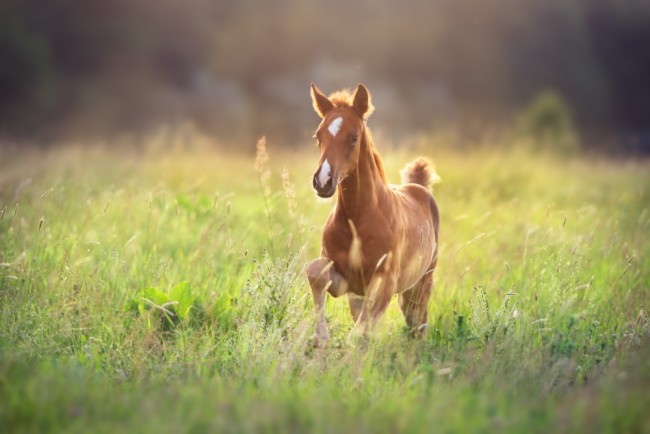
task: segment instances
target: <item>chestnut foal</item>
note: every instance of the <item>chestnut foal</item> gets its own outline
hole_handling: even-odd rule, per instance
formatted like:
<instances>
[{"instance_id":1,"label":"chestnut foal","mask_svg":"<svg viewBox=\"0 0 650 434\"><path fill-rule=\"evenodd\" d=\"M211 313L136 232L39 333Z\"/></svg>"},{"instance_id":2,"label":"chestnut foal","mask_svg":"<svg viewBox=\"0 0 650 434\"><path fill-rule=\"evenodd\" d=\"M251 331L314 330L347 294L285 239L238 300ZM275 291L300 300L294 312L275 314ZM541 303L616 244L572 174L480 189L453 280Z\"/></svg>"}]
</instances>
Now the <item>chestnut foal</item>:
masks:
<instances>
[{"instance_id":1,"label":"chestnut foal","mask_svg":"<svg viewBox=\"0 0 650 434\"><path fill-rule=\"evenodd\" d=\"M420 158L409 164L402 172L403 184L398 186L387 184L382 161L375 149L366 121L374 109L367 88L360 83L353 96L346 91L337 92L328 98L312 84L311 93L314 108L323 120L316 131L320 152L319 166L313 177L313 186L318 196L326 198L337 192L336 205L329 215L323 231L321 256L309 263L306 271L314 298L316 317L315 335L317 344L325 342L328 338L325 310L326 293L336 297L347 294L351 314L355 324L353 335L367 335L385 311L394 295L399 294L399 304L406 322L415 336L422 336L427 329L428 303L432 287L432 274L437 262L439 215L437 204L428 187L437 176L426 160Z\"/></svg>"}]
</instances>

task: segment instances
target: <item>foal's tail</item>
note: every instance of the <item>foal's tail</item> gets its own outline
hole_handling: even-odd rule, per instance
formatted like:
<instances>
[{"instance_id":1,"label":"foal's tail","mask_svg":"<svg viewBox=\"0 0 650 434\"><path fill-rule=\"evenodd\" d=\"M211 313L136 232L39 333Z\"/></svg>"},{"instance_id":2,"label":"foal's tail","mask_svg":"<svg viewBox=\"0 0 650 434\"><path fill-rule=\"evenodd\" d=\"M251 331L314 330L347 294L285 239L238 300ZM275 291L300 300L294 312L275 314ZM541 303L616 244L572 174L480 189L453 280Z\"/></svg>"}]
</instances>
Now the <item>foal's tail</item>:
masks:
<instances>
[{"instance_id":1,"label":"foal's tail","mask_svg":"<svg viewBox=\"0 0 650 434\"><path fill-rule=\"evenodd\" d=\"M425 158L419 157L410 163L400 172L402 176L402 183L413 183L421 185L427 188L434 184L440 183L441 179L436 172L431 162Z\"/></svg>"}]
</instances>

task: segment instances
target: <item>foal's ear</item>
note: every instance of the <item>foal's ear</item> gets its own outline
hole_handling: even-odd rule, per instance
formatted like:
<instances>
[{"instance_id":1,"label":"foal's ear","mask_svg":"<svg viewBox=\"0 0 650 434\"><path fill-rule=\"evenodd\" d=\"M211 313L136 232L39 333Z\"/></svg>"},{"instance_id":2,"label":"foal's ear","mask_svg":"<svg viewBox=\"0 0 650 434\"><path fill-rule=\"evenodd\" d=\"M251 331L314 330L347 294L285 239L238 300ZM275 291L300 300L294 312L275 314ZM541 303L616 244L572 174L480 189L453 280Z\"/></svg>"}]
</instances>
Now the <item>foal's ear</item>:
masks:
<instances>
[{"instance_id":1,"label":"foal's ear","mask_svg":"<svg viewBox=\"0 0 650 434\"><path fill-rule=\"evenodd\" d=\"M374 110L374 106L372 105L370 93L366 87L362 84L359 84L354 94L352 108L365 120L370 116Z\"/></svg>"},{"instance_id":2,"label":"foal's ear","mask_svg":"<svg viewBox=\"0 0 650 434\"><path fill-rule=\"evenodd\" d=\"M327 112L328 112L334 108L334 105L312 82L311 87L311 93L312 101L314 109L318 115L322 118L324 118Z\"/></svg>"}]
</instances>

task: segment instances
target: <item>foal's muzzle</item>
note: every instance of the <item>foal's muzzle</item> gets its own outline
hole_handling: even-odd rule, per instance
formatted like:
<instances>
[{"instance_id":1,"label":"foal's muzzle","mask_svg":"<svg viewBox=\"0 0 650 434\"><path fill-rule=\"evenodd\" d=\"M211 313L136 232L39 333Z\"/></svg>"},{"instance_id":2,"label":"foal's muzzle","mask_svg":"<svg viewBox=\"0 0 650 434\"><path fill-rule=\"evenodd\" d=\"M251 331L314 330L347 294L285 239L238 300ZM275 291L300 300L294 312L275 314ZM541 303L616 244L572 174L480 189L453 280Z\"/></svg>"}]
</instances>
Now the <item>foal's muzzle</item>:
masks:
<instances>
[{"instance_id":1,"label":"foal's muzzle","mask_svg":"<svg viewBox=\"0 0 650 434\"><path fill-rule=\"evenodd\" d=\"M338 182L337 183L338 177L334 174L330 174L323 185L320 181L322 180L321 173L322 167L319 167L313 177L312 184L318 196L324 198L328 198L333 196L336 190Z\"/></svg>"}]
</instances>

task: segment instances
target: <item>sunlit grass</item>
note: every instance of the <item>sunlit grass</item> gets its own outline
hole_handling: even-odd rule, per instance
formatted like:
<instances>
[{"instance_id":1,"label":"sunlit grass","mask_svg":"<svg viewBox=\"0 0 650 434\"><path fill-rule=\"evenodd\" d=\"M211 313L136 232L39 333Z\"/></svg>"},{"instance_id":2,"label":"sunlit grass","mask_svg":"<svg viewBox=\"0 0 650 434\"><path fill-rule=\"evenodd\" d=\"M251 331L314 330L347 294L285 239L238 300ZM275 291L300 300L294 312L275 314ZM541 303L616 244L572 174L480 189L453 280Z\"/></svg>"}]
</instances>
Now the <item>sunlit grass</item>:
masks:
<instances>
[{"instance_id":1,"label":"sunlit grass","mask_svg":"<svg viewBox=\"0 0 650 434\"><path fill-rule=\"evenodd\" d=\"M293 153L268 147L270 161L254 163L256 157L207 149L170 148L124 153L104 147L90 152L71 149L12 155L0 163L0 424L16 431L147 431L392 432L551 431L642 432L648 425L647 307L650 291L650 218L649 163L613 162L593 158L562 160L549 156L502 150L458 153L428 144L427 155L434 159L443 182L434 189L442 214L440 257L430 311L430 333L422 342L409 340L399 310L393 303L366 350L349 346L346 339L352 325L345 300L328 299L327 314L332 338L328 349L314 349L310 339L313 329L311 294L301 269L320 251L320 229L333 203L317 200L309 185L317 159L315 148ZM416 155L416 151L384 153L390 180L397 181L399 169Z\"/></svg>"}]
</instances>

